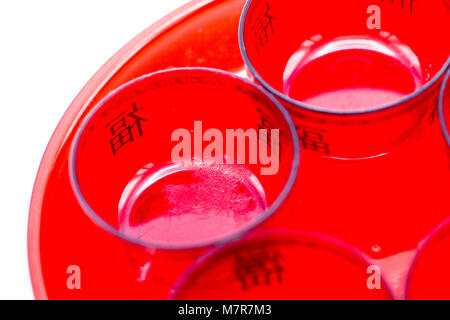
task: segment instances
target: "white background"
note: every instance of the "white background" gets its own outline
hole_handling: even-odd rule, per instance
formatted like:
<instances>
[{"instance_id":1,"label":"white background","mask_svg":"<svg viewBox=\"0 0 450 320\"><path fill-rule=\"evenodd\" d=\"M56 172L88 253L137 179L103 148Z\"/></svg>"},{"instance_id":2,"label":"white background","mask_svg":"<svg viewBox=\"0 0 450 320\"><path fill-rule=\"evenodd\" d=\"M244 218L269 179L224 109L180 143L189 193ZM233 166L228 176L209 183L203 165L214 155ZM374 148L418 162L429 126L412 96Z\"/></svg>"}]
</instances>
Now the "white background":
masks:
<instances>
[{"instance_id":1,"label":"white background","mask_svg":"<svg viewBox=\"0 0 450 320\"><path fill-rule=\"evenodd\" d=\"M61 117L75 96L94 73L120 48L149 25L186 2L186 0L39 0L1 0L0 6L0 207L0 299L33 299L28 268L26 239L28 211L34 180L46 146Z\"/></svg>"}]
</instances>

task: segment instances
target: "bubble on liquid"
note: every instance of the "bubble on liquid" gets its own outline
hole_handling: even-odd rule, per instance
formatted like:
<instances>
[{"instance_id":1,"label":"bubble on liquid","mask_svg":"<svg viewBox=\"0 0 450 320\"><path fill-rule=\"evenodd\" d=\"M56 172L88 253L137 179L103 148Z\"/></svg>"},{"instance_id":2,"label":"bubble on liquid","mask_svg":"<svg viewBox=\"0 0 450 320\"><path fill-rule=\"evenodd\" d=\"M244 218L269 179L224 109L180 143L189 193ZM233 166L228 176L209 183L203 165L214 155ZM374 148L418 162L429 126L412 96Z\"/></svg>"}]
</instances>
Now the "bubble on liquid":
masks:
<instances>
[{"instance_id":1,"label":"bubble on liquid","mask_svg":"<svg viewBox=\"0 0 450 320\"><path fill-rule=\"evenodd\" d=\"M382 247L378 245L374 245L371 247L371 251L374 253L380 253L382 248L380 248Z\"/></svg>"}]
</instances>

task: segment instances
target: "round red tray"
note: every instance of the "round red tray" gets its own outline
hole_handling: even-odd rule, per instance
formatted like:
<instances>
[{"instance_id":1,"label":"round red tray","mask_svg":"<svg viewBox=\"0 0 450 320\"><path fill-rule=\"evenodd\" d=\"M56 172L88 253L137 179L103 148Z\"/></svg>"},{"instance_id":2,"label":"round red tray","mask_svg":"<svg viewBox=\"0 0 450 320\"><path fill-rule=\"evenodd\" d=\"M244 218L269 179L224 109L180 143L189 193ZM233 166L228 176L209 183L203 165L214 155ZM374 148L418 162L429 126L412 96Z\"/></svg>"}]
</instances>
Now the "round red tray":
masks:
<instances>
[{"instance_id":1,"label":"round red tray","mask_svg":"<svg viewBox=\"0 0 450 320\"><path fill-rule=\"evenodd\" d=\"M86 115L105 95L126 82L148 73L169 68L196 66L217 68L236 73L245 74L238 43L238 24L246 0L194 0L159 21L144 31L119 51L97 72L76 97L61 120L49 143L41 164L33 192L30 210L28 240L28 253L33 290L37 299L149 298L145 296L136 296L132 285L125 292L127 278L120 275L121 264L130 263L130 255L119 241L96 226L80 208L70 184L68 172L68 154L75 132ZM292 193L290 200L293 215L301 214L298 227L309 229L339 238L360 250L373 262L387 268L392 261L384 258L403 252L407 255L397 257L405 261L402 272L405 278L418 244L427 234L448 216L449 210L445 197L448 192L449 170L446 155L447 151L436 119L432 116L429 137L397 154L378 160L346 163L317 158L303 158L300 170L302 181ZM81 268L82 290L69 290L67 283L71 270L70 265ZM399 299L407 296L403 284L391 289ZM386 279L395 284L395 272ZM113 256L105 247L118 249ZM316 212L327 213L325 218Z\"/></svg>"},{"instance_id":2,"label":"round red tray","mask_svg":"<svg viewBox=\"0 0 450 320\"><path fill-rule=\"evenodd\" d=\"M195 0L178 9L149 27L116 53L89 81L74 100L63 117L54 133L43 157L34 188L30 210L28 237L28 251L31 277L35 298L40 299L103 298L120 296L114 293L114 270L111 270L111 259L120 259L121 251L116 258L109 257L102 252L102 244L112 240L108 236L97 228L83 213L74 197L69 181L68 170L68 152L76 129L83 118L96 103L112 90L137 77L155 71L168 68L194 66L213 67L238 73L243 67L238 45L238 27L239 19L245 0ZM66 285L68 276L67 268L72 265L79 266L83 273L83 290L69 290ZM95 282L99 284L111 282L107 285L95 285L104 289L90 289L89 282ZM103 274L107 279L98 279Z\"/></svg>"}]
</instances>

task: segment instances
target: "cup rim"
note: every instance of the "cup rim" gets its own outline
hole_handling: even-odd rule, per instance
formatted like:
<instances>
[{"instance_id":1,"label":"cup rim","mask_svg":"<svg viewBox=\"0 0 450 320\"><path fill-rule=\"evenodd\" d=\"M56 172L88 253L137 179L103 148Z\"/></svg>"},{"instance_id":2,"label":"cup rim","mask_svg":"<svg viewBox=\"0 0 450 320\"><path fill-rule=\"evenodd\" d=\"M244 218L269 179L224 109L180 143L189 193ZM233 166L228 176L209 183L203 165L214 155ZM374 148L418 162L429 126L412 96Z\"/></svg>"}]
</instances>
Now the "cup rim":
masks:
<instances>
[{"instance_id":1,"label":"cup rim","mask_svg":"<svg viewBox=\"0 0 450 320\"><path fill-rule=\"evenodd\" d=\"M439 116L442 132L447 143L450 148L450 135L449 128L445 120L445 112L444 107L445 93L447 88L450 83L450 68L449 68L442 83L440 91L438 107ZM448 109L447 112L449 112Z\"/></svg>"},{"instance_id":2,"label":"cup rim","mask_svg":"<svg viewBox=\"0 0 450 320\"><path fill-rule=\"evenodd\" d=\"M373 264L371 259L359 249L335 237L314 231L302 230L276 229L269 229L256 231L243 238L227 243L222 246L214 248L199 257L185 270L175 282L169 291L167 298L169 300L176 300L178 294L188 280L196 271L205 266L219 254L240 245L246 241L258 240L264 238L276 238L280 239L293 238L302 243L309 241L314 242L323 249L333 250L335 253L341 253L340 257L349 261L354 264L357 264L369 266ZM391 299L394 299L394 294L392 289L382 274L381 280L384 290Z\"/></svg>"},{"instance_id":3,"label":"cup rim","mask_svg":"<svg viewBox=\"0 0 450 320\"><path fill-rule=\"evenodd\" d=\"M394 101L394 102L381 105L375 108L371 108L366 110L352 110L348 111L344 110L332 111L323 107L315 106L293 99L274 88L259 74L253 65L247 52L247 48L244 41L245 25L250 8L250 6L257 0L247 0L239 22L239 47L245 64L249 69L257 81L267 90L281 100L299 109L303 109L314 112L329 115L367 115L391 109L408 103L421 95L432 87L437 84L447 69L450 65L450 55L437 73L423 86L399 100Z\"/></svg>"},{"instance_id":4,"label":"cup rim","mask_svg":"<svg viewBox=\"0 0 450 320\"><path fill-rule=\"evenodd\" d=\"M297 135L295 126L287 110L271 95L265 91L259 86L248 80L229 72L217 69L200 67L183 67L156 71L139 77L123 84L109 93L94 106L80 122L80 125L75 134L75 138L71 145L69 153L69 176L71 185L77 200L85 214L99 227L122 240L129 242L138 246L152 249L173 250L183 250L198 249L223 244L240 238L248 232L261 224L277 212L285 201L292 189L297 177L300 160L300 150L299 139ZM293 155L290 172L287 180L283 188L273 203L266 209L262 215L240 230L217 240L215 239L187 245L180 244L168 245L155 242L138 239L122 233L106 221L92 208L82 192L78 179L76 167L76 159L79 143L82 135L93 117L103 106L108 100L118 93L130 87L139 82L161 74L170 74L179 72L204 73L219 77L227 77L235 81L239 81L244 82L269 100L281 115L286 123L290 133L293 150Z\"/></svg>"}]
</instances>

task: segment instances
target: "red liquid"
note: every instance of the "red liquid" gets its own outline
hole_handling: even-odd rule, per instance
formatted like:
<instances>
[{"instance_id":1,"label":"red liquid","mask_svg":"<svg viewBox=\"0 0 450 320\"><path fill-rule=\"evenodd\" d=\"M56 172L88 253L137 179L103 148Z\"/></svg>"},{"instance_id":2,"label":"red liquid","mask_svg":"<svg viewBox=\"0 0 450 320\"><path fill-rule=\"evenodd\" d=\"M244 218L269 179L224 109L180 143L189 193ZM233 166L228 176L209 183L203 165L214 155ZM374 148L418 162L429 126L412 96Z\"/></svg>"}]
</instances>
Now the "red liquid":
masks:
<instances>
[{"instance_id":1,"label":"red liquid","mask_svg":"<svg viewBox=\"0 0 450 320\"><path fill-rule=\"evenodd\" d=\"M256 177L247 169L242 166L219 165L210 163L188 164L180 163L154 167L150 166L140 171L127 187L122 196L119 215L120 231L134 238L153 243L193 245L227 236L243 228L262 214L266 207L264 192Z\"/></svg>"},{"instance_id":2,"label":"red liquid","mask_svg":"<svg viewBox=\"0 0 450 320\"><path fill-rule=\"evenodd\" d=\"M365 110L396 101L413 92L422 85L422 76L418 59L408 47L402 44L393 36L383 39L367 37L347 37L325 42L320 41L320 37L314 37L318 42L311 40L305 41L301 48L292 56L287 65L284 74L284 93L295 99L311 105L335 111L348 111Z\"/></svg>"}]
</instances>

